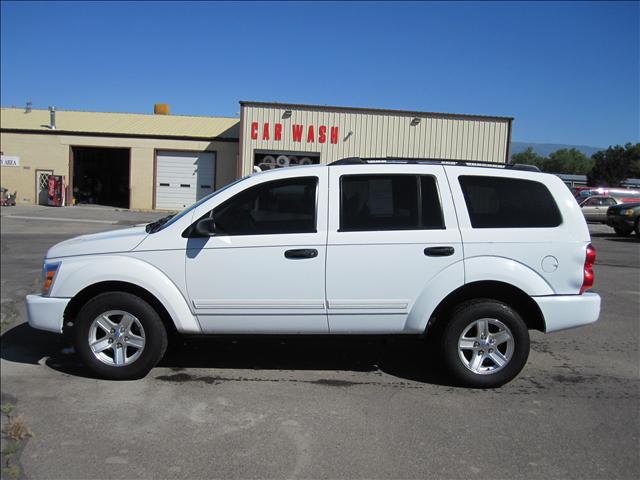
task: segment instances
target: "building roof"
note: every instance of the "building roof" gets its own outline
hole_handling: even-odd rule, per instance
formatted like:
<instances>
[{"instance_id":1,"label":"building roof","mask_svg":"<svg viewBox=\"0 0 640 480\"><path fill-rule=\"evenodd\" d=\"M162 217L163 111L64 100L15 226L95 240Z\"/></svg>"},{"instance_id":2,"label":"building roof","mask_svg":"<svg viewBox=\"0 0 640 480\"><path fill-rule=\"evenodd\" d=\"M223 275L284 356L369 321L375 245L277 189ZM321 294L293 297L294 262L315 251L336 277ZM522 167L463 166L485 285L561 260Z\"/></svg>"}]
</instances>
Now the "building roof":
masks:
<instances>
[{"instance_id":1,"label":"building roof","mask_svg":"<svg viewBox=\"0 0 640 480\"><path fill-rule=\"evenodd\" d=\"M200 140L229 140L237 141L239 137L239 118L197 116L143 114L76 111L56 110L56 130L49 128L50 114L48 110L33 109L27 114L24 108L1 108L0 127L3 132L83 135L108 136L119 137L172 138Z\"/></svg>"},{"instance_id":2,"label":"building roof","mask_svg":"<svg viewBox=\"0 0 640 480\"><path fill-rule=\"evenodd\" d=\"M273 102L240 101L240 106L268 107L286 109L318 110L327 111L335 111L359 113L369 113L392 114L407 115L456 119L477 120L484 120L513 121L513 117L466 114L459 114L439 112L429 112L406 110L352 107L302 104L293 104Z\"/></svg>"}]
</instances>

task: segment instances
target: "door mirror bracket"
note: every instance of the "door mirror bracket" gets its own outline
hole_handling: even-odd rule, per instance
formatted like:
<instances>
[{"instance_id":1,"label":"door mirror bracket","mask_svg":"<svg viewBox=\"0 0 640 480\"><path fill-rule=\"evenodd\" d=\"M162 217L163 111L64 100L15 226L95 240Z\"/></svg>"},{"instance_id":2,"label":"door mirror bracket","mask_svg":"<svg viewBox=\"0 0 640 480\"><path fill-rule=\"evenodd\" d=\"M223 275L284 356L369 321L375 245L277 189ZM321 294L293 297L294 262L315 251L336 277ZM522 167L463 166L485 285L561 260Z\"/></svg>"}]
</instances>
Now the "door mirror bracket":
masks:
<instances>
[{"instance_id":1,"label":"door mirror bracket","mask_svg":"<svg viewBox=\"0 0 640 480\"><path fill-rule=\"evenodd\" d=\"M206 237L214 235L216 230L215 226L215 222L213 217L207 217L201 219L197 221L193 228L190 236L201 237Z\"/></svg>"}]
</instances>

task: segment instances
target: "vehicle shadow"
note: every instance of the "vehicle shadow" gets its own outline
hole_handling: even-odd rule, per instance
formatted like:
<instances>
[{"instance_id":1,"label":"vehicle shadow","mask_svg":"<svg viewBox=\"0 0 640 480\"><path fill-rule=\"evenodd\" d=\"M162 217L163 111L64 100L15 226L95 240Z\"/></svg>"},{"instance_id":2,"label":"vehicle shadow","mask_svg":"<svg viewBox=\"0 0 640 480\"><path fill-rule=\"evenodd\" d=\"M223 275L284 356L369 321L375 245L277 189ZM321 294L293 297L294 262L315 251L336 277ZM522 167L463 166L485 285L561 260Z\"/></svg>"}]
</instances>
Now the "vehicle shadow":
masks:
<instances>
[{"instance_id":1,"label":"vehicle shadow","mask_svg":"<svg viewBox=\"0 0 640 480\"><path fill-rule=\"evenodd\" d=\"M325 336L275 337L236 337L226 337L180 338L173 342L159 366L169 368L182 374L187 373L189 368L236 369L282 371L381 372L401 379L437 385L457 386L427 347L424 339L389 337L331 337ZM40 364L44 361L46 366L62 373L85 378L96 378L83 364L63 336L33 329L26 322L10 329L0 337L0 355L3 360L19 363ZM153 370L149 375L154 376Z\"/></svg>"}]
</instances>

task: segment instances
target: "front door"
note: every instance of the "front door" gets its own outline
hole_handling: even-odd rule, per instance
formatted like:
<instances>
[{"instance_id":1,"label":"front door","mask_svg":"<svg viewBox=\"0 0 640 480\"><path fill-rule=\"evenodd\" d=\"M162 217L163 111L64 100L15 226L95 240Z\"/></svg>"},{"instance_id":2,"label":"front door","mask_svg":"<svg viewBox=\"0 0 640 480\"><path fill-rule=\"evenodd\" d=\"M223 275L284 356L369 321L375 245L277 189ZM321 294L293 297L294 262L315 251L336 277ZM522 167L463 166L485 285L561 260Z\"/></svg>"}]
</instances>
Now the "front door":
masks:
<instances>
[{"instance_id":1,"label":"front door","mask_svg":"<svg viewBox=\"0 0 640 480\"><path fill-rule=\"evenodd\" d=\"M36 204L41 205L48 205L48 176L53 174L53 170L42 170L38 169L36 172L36 186L35 190L36 196Z\"/></svg>"},{"instance_id":2,"label":"front door","mask_svg":"<svg viewBox=\"0 0 640 480\"><path fill-rule=\"evenodd\" d=\"M601 197L590 197L581 204L581 208L586 220L592 222L602 222L606 221L606 214L608 207L615 203L615 199L609 204L609 199Z\"/></svg>"},{"instance_id":3,"label":"front door","mask_svg":"<svg viewBox=\"0 0 640 480\"><path fill-rule=\"evenodd\" d=\"M419 333L423 319L414 318L419 309L414 309L418 300L429 294L432 278L452 265L447 278L458 285L464 284L463 256L461 239L443 167L402 165L385 166L384 173L375 173L375 167L354 165L330 168L330 213L327 252L327 298L329 325L331 333Z\"/></svg>"},{"instance_id":4,"label":"front door","mask_svg":"<svg viewBox=\"0 0 640 480\"><path fill-rule=\"evenodd\" d=\"M309 169L305 175L292 170L285 178L264 181L249 187L227 200L211 212L216 224L216 234L208 238L189 238L186 254L186 282L191 304L205 333L328 333L325 300L325 271L327 200L327 169Z\"/></svg>"}]
</instances>

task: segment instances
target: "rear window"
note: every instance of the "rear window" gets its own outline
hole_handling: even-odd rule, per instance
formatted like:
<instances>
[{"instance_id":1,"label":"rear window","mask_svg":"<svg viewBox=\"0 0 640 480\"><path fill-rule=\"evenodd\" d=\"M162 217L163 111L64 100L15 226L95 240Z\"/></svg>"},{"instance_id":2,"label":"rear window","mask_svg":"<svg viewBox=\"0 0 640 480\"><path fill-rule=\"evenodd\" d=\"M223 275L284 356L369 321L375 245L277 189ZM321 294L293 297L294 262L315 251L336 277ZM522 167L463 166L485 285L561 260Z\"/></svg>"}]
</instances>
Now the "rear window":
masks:
<instances>
[{"instance_id":1,"label":"rear window","mask_svg":"<svg viewBox=\"0 0 640 480\"><path fill-rule=\"evenodd\" d=\"M510 178L483 176L460 176L459 179L473 228L549 228L559 226L562 222L562 217L553 197L545 185L536 181Z\"/></svg>"}]
</instances>

